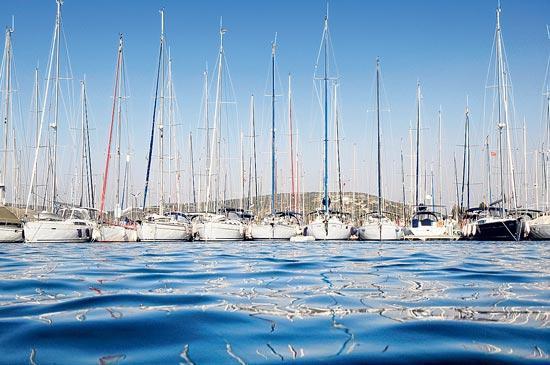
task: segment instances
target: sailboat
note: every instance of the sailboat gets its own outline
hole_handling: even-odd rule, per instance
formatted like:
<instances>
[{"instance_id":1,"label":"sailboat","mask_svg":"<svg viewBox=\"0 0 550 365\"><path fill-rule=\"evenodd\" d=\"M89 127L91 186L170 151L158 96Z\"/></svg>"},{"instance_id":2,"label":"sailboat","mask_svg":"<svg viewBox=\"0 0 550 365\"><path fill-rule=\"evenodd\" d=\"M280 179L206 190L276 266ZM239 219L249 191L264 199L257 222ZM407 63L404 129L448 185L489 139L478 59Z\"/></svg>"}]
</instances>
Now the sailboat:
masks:
<instances>
[{"instance_id":1,"label":"sailboat","mask_svg":"<svg viewBox=\"0 0 550 365\"><path fill-rule=\"evenodd\" d=\"M366 217L366 221L358 229L358 235L361 240L398 240L403 238L403 233L400 227L387 216L387 214L382 211L382 187L381 154L381 139L380 116L380 62L377 58L376 65L376 106L377 128L377 151L378 195L378 207L377 211L368 213Z\"/></svg>"},{"instance_id":2,"label":"sailboat","mask_svg":"<svg viewBox=\"0 0 550 365\"><path fill-rule=\"evenodd\" d=\"M449 219L446 211L446 207L440 205L430 204L431 210L424 202L420 202L420 186L419 182L420 176L420 141L421 119L421 91L420 82L417 82L416 103L416 151L415 180L415 197L414 206L415 210L411 218L409 226L405 227L404 232L404 238L408 240L419 240L423 241L430 240L456 240L460 237L454 233L454 223ZM435 199L432 195L431 200Z\"/></svg>"},{"instance_id":3,"label":"sailboat","mask_svg":"<svg viewBox=\"0 0 550 365\"><path fill-rule=\"evenodd\" d=\"M318 240L349 240L353 227L350 220L351 216L347 213L331 210L328 188L328 182L329 178L328 173L328 83L329 79L328 72L328 39L329 35L328 20L328 8L324 20L324 26L322 38L322 42L324 61L323 89L324 117L324 160L323 179L324 193L322 201L322 208L308 214L309 222L305 229L305 235L311 236Z\"/></svg>"},{"instance_id":4,"label":"sailboat","mask_svg":"<svg viewBox=\"0 0 550 365\"><path fill-rule=\"evenodd\" d=\"M190 239L192 234L190 221L185 215L179 212L169 212L165 214L164 209L165 202L164 199L164 107L165 99L164 95L165 79L165 34L164 10L160 10L161 20L161 28L159 57L156 82L151 134L144 192L143 208L145 209L147 201L147 196L150 178L150 172L153 155L152 156L157 116L158 116L159 139L160 195L158 214L148 214L138 227L138 235L140 240L145 241L186 241Z\"/></svg>"},{"instance_id":5,"label":"sailboat","mask_svg":"<svg viewBox=\"0 0 550 365\"><path fill-rule=\"evenodd\" d=\"M51 150L49 154L53 158L50 162L52 177L48 180L52 183L46 185L46 192L49 198L47 209L38 213L24 223L24 233L26 242L85 242L91 240L93 227L84 219L65 219L54 212L56 208L57 200L57 132L59 119L60 89L60 46L61 24L61 0L56 0L57 8L53 39L48 65L48 69L43 104L34 156L33 167L26 204L25 215L27 215L35 180L36 179L41 137L45 118L50 87L50 82L54 81L53 90L54 95L53 112L53 120L50 125L53 141L48 145Z\"/></svg>"},{"instance_id":6,"label":"sailboat","mask_svg":"<svg viewBox=\"0 0 550 365\"><path fill-rule=\"evenodd\" d=\"M501 9L499 4L496 11L496 29L495 33L497 88L498 97L496 101L498 122L497 120L499 152L500 182L500 199L496 202L491 203L488 209L482 213L476 222L476 228L473 238L476 240L506 240L517 241L521 240L525 232L525 225L523 219L518 215L517 208L517 199L514 178L514 173L509 124L510 123L508 106L509 98L508 87L509 83L507 65L506 67L503 51L503 43L501 31L500 17ZM505 194L506 185L504 178L504 159L503 136L504 129L506 134L508 169L510 170L509 185L510 197ZM505 203L509 203L509 208L505 208Z\"/></svg>"},{"instance_id":7,"label":"sailboat","mask_svg":"<svg viewBox=\"0 0 550 365\"><path fill-rule=\"evenodd\" d=\"M546 162L548 161L548 152L543 153L543 165L544 169L543 174L545 180L543 185L544 189L544 194L546 199L545 206L545 214L542 215L528 222L529 230L529 238L537 240L546 240L550 239L550 212L548 204L548 179ZM544 95L544 106L543 104L546 130L545 132L546 136L546 142L545 144L547 151L550 145L550 88L550 74L548 74L550 67L550 55L548 59L547 73L545 83L546 89ZM550 29L547 25L547 36L550 41ZM536 161L535 161L535 175L538 169ZM538 208L538 190L537 192L537 210Z\"/></svg>"},{"instance_id":8,"label":"sailboat","mask_svg":"<svg viewBox=\"0 0 550 365\"><path fill-rule=\"evenodd\" d=\"M99 214L98 221L94 231L94 239L100 242L133 242L137 241L137 230L135 225L121 219L119 190L120 192L120 152L121 148L120 144L122 128L122 111L121 102L124 78L122 75L124 71L124 48L123 36L120 34L117 55L117 59L115 73L115 81L113 95L113 100L105 165L103 177ZM114 127L116 119L116 128L117 144L116 148L117 168L117 179L115 189L116 189L114 217L108 217L105 211L105 205L111 156L111 147Z\"/></svg>"},{"instance_id":9,"label":"sailboat","mask_svg":"<svg viewBox=\"0 0 550 365\"><path fill-rule=\"evenodd\" d=\"M209 158L207 171L207 175L206 203L204 212L196 214L193 219L193 235L195 239L203 241L230 240L239 240L244 239L245 227L242 221L243 214L235 209L229 209L225 207L218 208L219 197L217 193L220 186L220 145L220 139L217 133L221 133L222 95L223 70L225 59L223 40L226 30L220 20L220 26L219 30L220 42L217 64L216 93L216 98L214 116L213 134L209 148ZM213 175L216 160L217 162L217 172L215 181L216 189L216 194L213 193L214 189ZM206 129L208 141L209 127L207 124ZM211 198L215 195L214 202Z\"/></svg>"},{"instance_id":10,"label":"sailboat","mask_svg":"<svg viewBox=\"0 0 550 365\"><path fill-rule=\"evenodd\" d=\"M18 242L23 240L23 229L21 221L5 206L6 196L6 181L8 150L8 133L11 126L12 96L12 80L13 60L12 43L11 38L13 31L13 27L7 27L5 32L5 44L2 62L4 72L0 77L1 82L0 85L5 94L4 97L3 114L4 136L4 145L2 157L3 163L0 175L0 242Z\"/></svg>"},{"instance_id":11,"label":"sailboat","mask_svg":"<svg viewBox=\"0 0 550 365\"><path fill-rule=\"evenodd\" d=\"M300 217L297 213L290 211L276 211L275 202L277 188L276 173L276 137L275 100L275 67L276 47L276 37L272 44L271 61L271 105L272 111L271 115L272 119L271 138L272 142L271 149L271 210L270 214L266 216L259 222L251 224L250 229L250 234L252 239L274 239L287 240L296 235L300 232L300 225L301 221Z\"/></svg>"}]
</instances>

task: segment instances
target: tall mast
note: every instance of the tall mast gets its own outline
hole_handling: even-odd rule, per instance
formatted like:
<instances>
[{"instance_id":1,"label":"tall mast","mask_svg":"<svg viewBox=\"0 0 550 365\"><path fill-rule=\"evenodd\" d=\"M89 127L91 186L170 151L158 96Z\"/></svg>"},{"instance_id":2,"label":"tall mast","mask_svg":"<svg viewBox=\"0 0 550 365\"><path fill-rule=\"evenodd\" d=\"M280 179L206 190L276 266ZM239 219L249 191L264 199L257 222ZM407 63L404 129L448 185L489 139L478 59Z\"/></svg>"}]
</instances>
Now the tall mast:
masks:
<instances>
[{"instance_id":1,"label":"tall mast","mask_svg":"<svg viewBox=\"0 0 550 365\"><path fill-rule=\"evenodd\" d=\"M156 82L155 87L155 94L153 110L151 133L147 163L146 177L144 190L143 205L143 209L145 210L147 199L148 190L150 179L150 172L152 160L152 156L154 141L155 128L157 113L157 107L159 90L159 86L161 75L162 62L163 58L164 38L164 14L162 9L161 12L161 32L158 61Z\"/></svg>"},{"instance_id":2,"label":"tall mast","mask_svg":"<svg viewBox=\"0 0 550 365\"><path fill-rule=\"evenodd\" d=\"M492 197L491 176L491 166L490 159L489 140L489 136L486 136L486 141L485 145L486 149L487 177L487 191L488 207L492 202Z\"/></svg>"},{"instance_id":3,"label":"tall mast","mask_svg":"<svg viewBox=\"0 0 550 365\"><path fill-rule=\"evenodd\" d=\"M439 205L443 205L442 198L443 183L442 162L442 116L441 107L440 105L438 112L438 166L439 188L438 187L439 194Z\"/></svg>"},{"instance_id":4,"label":"tall mast","mask_svg":"<svg viewBox=\"0 0 550 365\"><path fill-rule=\"evenodd\" d=\"M53 186L51 199L51 210L53 211L57 193L57 133L59 113L60 84L59 86L60 78L60 38L61 16L61 10L62 0L56 0L57 4L56 27L56 38L57 46L56 44L55 68L56 70L54 84L55 90L54 113L54 122L50 125L53 131L54 136L53 153L53 161L52 165L53 177L52 182Z\"/></svg>"},{"instance_id":5,"label":"tall mast","mask_svg":"<svg viewBox=\"0 0 550 365\"><path fill-rule=\"evenodd\" d=\"M295 186L295 174L296 170L293 138L294 133L292 115L292 102L291 79L291 75L289 72L288 77L288 112L289 128L290 150L291 179L291 210L296 211L297 209L297 200Z\"/></svg>"},{"instance_id":6,"label":"tall mast","mask_svg":"<svg viewBox=\"0 0 550 365\"><path fill-rule=\"evenodd\" d=\"M462 183L462 191L460 207L462 211L464 208L464 194L466 189L467 200L466 209L470 208L469 207L469 190L470 168L470 156L469 133L469 108L467 104L465 112L464 140L463 153L463 160Z\"/></svg>"},{"instance_id":7,"label":"tall mast","mask_svg":"<svg viewBox=\"0 0 550 365\"><path fill-rule=\"evenodd\" d=\"M81 83L81 136L80 145L81 149L80 156L80 179L79 183L80 187L79 206L83 207L84 197L84 192L86 184L84 180L86 161L85 128L85 123L84 100L85 96L84 92L85 86L85 81L81 79L80 85Z\"/></svg>"},{"instance_id":8,"label":"tall mast","mask_svg":"<svg viewBox=\"0 0 550 365\"><path fill-rule=\"evenodd\" d=\"M352 213L352 222L355 222L356 199L357 182L356 173L356 154L357 146L355 142L353 145L353 183L352 200L353 202L351 215Z\"/></svg>"},{"instance_id":9,"label":"tall mast","mask_svg":"<svg viewBox=\"0 0 550 365\"><path fill-rule=\"evenodd\" d=\"M324 85L324 176L323 180L324 190L324 197L323 201L325 213L327 216L329 212L328 180L328 76L327 63L328 31L328 4L327 6L327 13L325 17L324 26L324 75L323 79Z\"/></svg>"},{"instance_id":10,"label":"tall mast","mask_svg":"<svg viewBox=\"0 0 550 365\"><path fill-rule=\"evenodd\" d=\"M191 131L189 135L190 149L190 160L192 189L194 206L195 212L197 209L197 202L195 184L195 175L194 164L193 143L192 135ZM179 206L178 209L179 211Z\"/></svg>"},{"instance_id":11,"label":"tall mast","mask_svg":"<svg viewBox=\"0 0 550 365\"><path fill-rule=\"evenodd\" d=\"M160 188L159 211L159 215L163 215L164 211L165 198L164 189L164 92L165 72L164 51L161 55L161 61L160 65L161 69L161 75L160 77L161 83L159 91L159 97L160 101L159 108L159 121L158 125L159 133L159 148ZM164 10L162 9L160 10L161 18L161 37L160 41L163 46L165 44L164 19Z\"/></svg>"},{"instance_id":12,"label":"tall mast","mask_svg":"<svg viewBox=\"0 0 550 365\"><path fill-rule=\"evenodd\" d=\"M416 104L417 108L416 113L416 166L415 179L416 177L415 186L415 205L418 206L419 202L419 190L420 168L420 150L419 152L420 144L420 102L421 94L420 83L418 80L417 85L417 100Z\"/></svg>"},{"instance_id":13,"label":"tall mast","mask_svg":"<svg viewBox=\"0 0 550 365\"><path fill-rule=\"evenodd\" d=\"M207 191L207 210L211 199L212 181L212 174L214 159L218 157L218 166L219 164L219 143L217 134L220 127L221 113L221 102L222 82L223 60L224 55L223 38L226 31L222 24L222 19L220 19L220 27L219 29L220 43L218 61L218 68L216 88L216 97L214 117L213 137L211 142L212 144L210 156ZM218 173L217 180L217 191L219 193L220 177ZM212 152L217 145L218 149L217 153ZM216 207L219 195L220 194L216 194Z\"/></svg>"},{"instance_id":14,"label":"tall mast","mask_svg":"<svg viewBox=\"0 0 550 365\"><path fill-rule=\"evenodd\" d=\"M377 128L377 162L378 184L378 209L379 219L382 212L382 182L381 159L381 140L380 117L380 61L377 57L376 64L376 106Z\"/></svg>"},{"instance_id":15,"label":"tall mast","mask_svg":"<svg viewBox=\"0 0 550 365\"><path fill-rule=\"evenodd\" d=\"M256 138L255 120L254 99L254 95L251 95L250 100L250 119L252 134L253 163L254 165L254 207L257 214L258 211L258 186L257 165L257 161Z\"/></svg>"},{"instance_id":16,"label":"tall mast","mask_svg":"<svg viewBox=\"0 0 550 365\"><path fill-rule=\"evenodd\" d=\"M528 197L527 166L527 145L526 147L527 139L527 133L525 119L524 117L523 128L523 161L524 193L524 208L527 208L528 201Z\"/></svg>"},{"instance_id":17,"label":"tall mast","mask_svg":"<svg viewBox=\"0 0 550 365\"><path fill-rule=\"evenodd\" d=\"M11 112L11 92L12 94L11 85L12 81L11 80L12 55L11 34L13 33L13 29L7 26L5 33L5 44L3 61L4 63L4 85L3 85L5 96L4 107L5 107L3 124L4 132L4 139L2 165L3 163L0 180L0 204L5 206L6 200L6 180L7 170L8 148L8 143ZM14 160L14 166L16 161Z\"/></svg>"},{"instance_id":18,"label":"tall mast","mask_svg":"<svg viewBox=\"0 0 550 365\"><path fill-rule=\"evenodd\" d=\"M502 129L506 127L507 154L510 173L510 184L511 198L514 210L517 210L517 202L515 184L513 159L512 158L510 131L509 125L508 114L507 70L504 61L500 20L500 15L501 9L499 4L496 13L497 18L496 41L496 58L498 71L497 75L498 81L498 92L499 100L498 115L499 119L498 123L499 133L499 141L501 142ZM501 193L503 199L504 197L504 179L503 174L502 143L501 146ZM504 199L503 201L503 208L504 206Z\"/></svg>"},{"instance_id":19,"label":"tall mast","mask_svg":"<svg viewBox=\"0 0 550 365\"><path fill-rule=\"evenodd\" d=\"M49 92L53 65L58 36L59 34L58 29L60 25L60 9L62 1L60 0L56 0L57 6L56 19L53 38L51 46L49 59L44 98L40 116L40 121L38 130L37 141L40 142L42 135L42 128L44 124L45 113ZM39 143L37 143L34 154L33 163L33 169L31 175L31 179L26 201L25 214L26 216L28 213L28 209L32 193L32 189L35 183L39 151Z\"/></svg>"},{"instance_id":20,"label":"tall mast","mask_svg":"<svg viewBox=\"0 0 550 365\"><path fill-rule=\"evenodd\" d=\"M106 193L109 169L109 165L111 157L111 149L113 129L115 121L115 115L117 107L119 87L121 66L122 61L123 43L123 38L120 34L117 56L117 64L115 74L115 81L113 95L113 100L111 117L111 121L109 129L109 134L106 159L102 187L99 214L100 220L104 212ZM116 203L118 204L118 198Z\"/></svg>"},{"instance_id":21,"label":"tall mast","mask_svg":"<svg viewBox=\"0 0 550 365\"><path fill-rule=\"evenodd\" d=\"M403 216L403 220L405 220L406 216L406 202L405 181L404 167L403 150L403 144L401 140L400 158L401 162L401 167L402 187L402 199L403 207L402 212Z\"/></svg>"},{"instance_id":22,"label":"tall mast","mask_svg":"<svg viewBox=\"0 0 550 365\"><path fill-rule=\"evenodd\" d=\"M208 68L205 68L205 71L203 72L204 84L203 89L204 87L204 120L206 135L206 148L205 171L205 176L209 176L209 171L210 152L211 154L210 147L210 129L209 120L208 89ZM201 198L200 200L204 202L203 205L207 203L201 192ZM208 207L207 205L203 207L203 211L208 211ZM200 189L202 190L202 186L200 182L199 185ZM199 183L200 181L200 175L199 177Z\"/></svg>"},{"instance_id":23,"label":"tall mast","mask_svg":"<svg viewBox=\"0 0 550 365\"><path fill-rule=\"evenodd\" d=\"M272 141L271 146L271 168L272 166L271 177L271 214L274 215L275 213L275 206L276 184L276 176L275 135L275 63L277 34L276 32L275 38L272 44L271 61L271 81L272 85L271 90L272 125L271 136Z\"/></svg>"},{"instance_id":24,"label":"tall mast","mask_svg":"<svg viewBox=\"0 0 550 365\"><path fill-rule=\"evenodd\" d=\"M39 81L39 70L37 66L35 69L34 94L34 102L36 125L35 148L39 149L39 143L40 143L38 135L39 135L40 121L40 97L39 86L40 88ZM38 202L37 183L35 178L31 188L33 189L34 197L34 210L38 210Z\"/></svg>"},{"instance_id":25,"label":"tall mast","mask_svg":"<svg viewBox=\"0 0 550 365\"><path fill-rule=\"evenodd\" d=\"M343 210L343 194L341 174L341 168L340 149L339 126L338 101L337 96L338 85L336 82L334 85L333 97L334 99L333 106L334 104L334 116L336 135L336 144L337 166L338 177L339 207L342 212Z\"/></svg>"},{"instance_id":26,"label":"tall mast","mask_svg":"<svg viewBox=\"0 0 550 365\"><path fill-rule=\"evenodd\" d=\"M240 134L240 184L241 190L239 207L242 211L244 208L244 197L245 179L244 162L244 158L243 133L241 129Z\"/></svg>"}]
</instances>

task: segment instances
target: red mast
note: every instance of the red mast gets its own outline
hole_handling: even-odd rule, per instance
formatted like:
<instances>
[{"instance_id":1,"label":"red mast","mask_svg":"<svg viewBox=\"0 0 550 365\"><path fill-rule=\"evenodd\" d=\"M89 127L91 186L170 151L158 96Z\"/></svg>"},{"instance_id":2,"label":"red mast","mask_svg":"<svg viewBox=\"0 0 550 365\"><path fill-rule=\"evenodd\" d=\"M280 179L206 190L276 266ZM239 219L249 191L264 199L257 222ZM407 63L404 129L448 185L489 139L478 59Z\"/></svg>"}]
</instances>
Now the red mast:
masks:
<instances>
[{"instance_id":1,"label":"red mast","mask_svg":"<svg viewBox=\"0 0 550 365\"><path fill-rule=\"evenodd\" d=\"M117 103L119 86L119 77L122 60L123 40L122 34L121 36L120 34L117 60L117 64L115 74L115 82L113 96L113 103L112 110L111 121L109 129L109 135L104 173L102 186L100 206L99 216L100 220L104 211L107 182L109 169L109 165L111 154L112 134L115 117L115 112Z\"/></svg>"}]
</instances>

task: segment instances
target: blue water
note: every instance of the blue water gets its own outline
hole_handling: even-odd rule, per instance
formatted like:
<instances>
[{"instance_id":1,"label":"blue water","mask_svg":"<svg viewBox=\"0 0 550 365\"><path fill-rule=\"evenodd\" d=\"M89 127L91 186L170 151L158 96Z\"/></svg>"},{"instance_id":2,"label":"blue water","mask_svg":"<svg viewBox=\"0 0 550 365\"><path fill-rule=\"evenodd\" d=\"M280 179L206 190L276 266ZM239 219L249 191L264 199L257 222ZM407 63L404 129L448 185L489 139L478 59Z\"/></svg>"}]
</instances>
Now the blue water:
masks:
<instances>
[{"instance_id":1,"label":"blue water","mask_svg":"<svg viewBox=\"0 0 550 365\"><path fill-rule=\"evenodd\" d=\"M225 242L221 243L51 244L44 245L8 244L0 246L0 364L272 364L284 362L303 364L334 363L526 363L550 363L550 243L354 243Z\"/></svg>"}]
</instances>

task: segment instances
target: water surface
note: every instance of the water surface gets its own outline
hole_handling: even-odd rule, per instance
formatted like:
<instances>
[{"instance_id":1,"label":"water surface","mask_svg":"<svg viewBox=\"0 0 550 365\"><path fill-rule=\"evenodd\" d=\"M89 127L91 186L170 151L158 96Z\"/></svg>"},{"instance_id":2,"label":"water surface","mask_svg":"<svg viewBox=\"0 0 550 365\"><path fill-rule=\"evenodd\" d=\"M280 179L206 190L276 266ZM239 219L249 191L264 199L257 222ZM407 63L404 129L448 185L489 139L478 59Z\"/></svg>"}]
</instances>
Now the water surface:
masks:
<instances>
[{"instance_id":1,"label":"water surface","mask_svg":"<svg viewBox=\"0 0 550 365\"><path fill-rule=\"evenodd\" d=\"M482 362L503 363L550 363L550 243L538 242L506 243L369 243L347 242L322 243L256 242L221 242L217 243L53 244L5 244L0 247L0 364L269 364L287 362L302 364L335 363L448 363Z\"/></svg>"}]
</instances>

